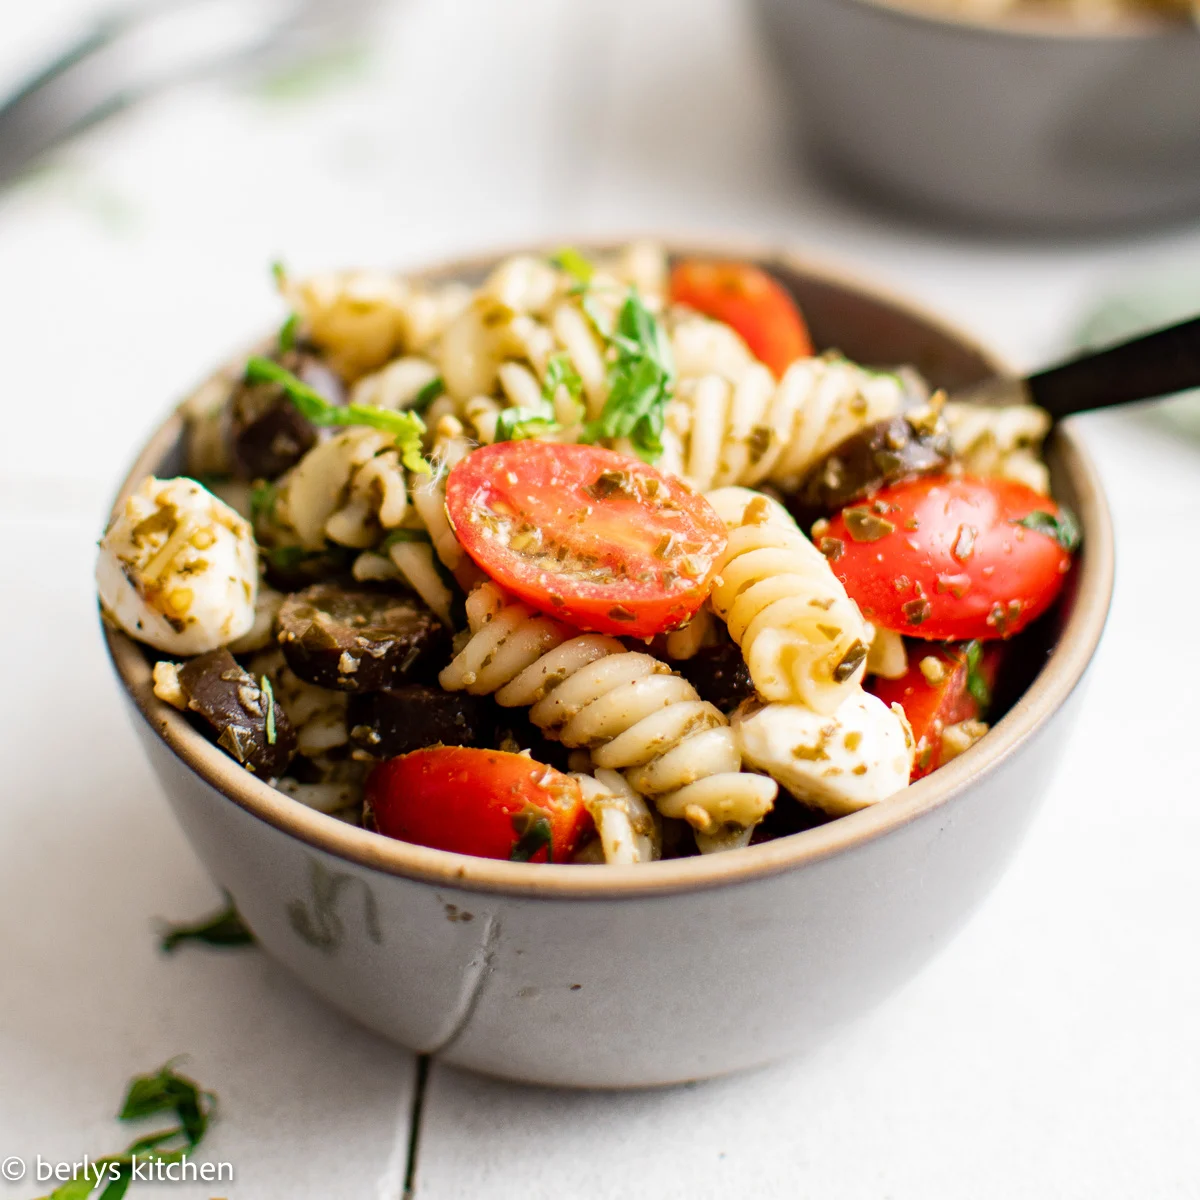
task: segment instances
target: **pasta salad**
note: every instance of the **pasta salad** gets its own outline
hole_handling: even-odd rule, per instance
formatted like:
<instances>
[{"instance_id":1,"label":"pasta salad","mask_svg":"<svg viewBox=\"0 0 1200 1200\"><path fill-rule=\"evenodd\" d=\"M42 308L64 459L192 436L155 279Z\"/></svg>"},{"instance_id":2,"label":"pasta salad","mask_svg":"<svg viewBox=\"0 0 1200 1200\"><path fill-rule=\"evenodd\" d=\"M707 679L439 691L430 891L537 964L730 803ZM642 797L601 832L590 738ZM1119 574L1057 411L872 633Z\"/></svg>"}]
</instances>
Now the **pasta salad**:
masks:
<instances>
[{"instance_id":1,"label":"pasta salad","mask_svg":"<svg viewBox=\"0 0 1200 1200\"><path fill-rule=\"evenodd\" d=\"M157 699L178 709L241 765L299 802L388 837L468 854L519 861L626 865L730 850L807 828L888 799L978 742L1012 689L1069 570L1079 536L1069 512L1053 500L1039 447L1050 422L1037 408L975 409L949 403L909 368L871 369L812 342L804 317L780 281L750 263L668 259L659 246L639 243L595 261L573 250L504 260L476 288L356 272L276 280L290 312L274 340L214 376L185 403L186 476L144 479L119 507L102 539L96 574L103 617L148 648Z\"/></svg>"}]
</instances>

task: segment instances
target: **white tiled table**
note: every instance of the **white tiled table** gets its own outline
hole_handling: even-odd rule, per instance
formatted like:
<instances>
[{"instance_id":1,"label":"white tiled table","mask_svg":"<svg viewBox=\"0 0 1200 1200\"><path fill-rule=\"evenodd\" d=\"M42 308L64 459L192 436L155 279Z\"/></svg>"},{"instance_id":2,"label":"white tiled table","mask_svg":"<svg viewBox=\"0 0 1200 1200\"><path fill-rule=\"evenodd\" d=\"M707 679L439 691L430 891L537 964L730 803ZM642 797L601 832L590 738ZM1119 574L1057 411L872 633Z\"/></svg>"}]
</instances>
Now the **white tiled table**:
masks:
<instances>
[{"instance_id":1,"label":"white tiled table","mask_svg":"<svg viewBox=\"0 0 1200 1200\"><path fill-rule=\"evenodd\" d=\"M117 1147L125 1136L110 1117L125 1079L179 1052L224 1104L206 1155L235 1163L238 1179L217 1193L250 1198L400 1197L406 1166L416 1062L307 997L257 951L156 953L151 921L205 912L216 896L172 821L127 727L97 641L89 572L102 510L132 448L173 398L248 332L278 319L265 265L279 254L300 270L325 264L413 262L526 237L664 229L722 229L781 238L849 262L949 313L1025 366L1056 354L1078 314L1101 293L1135 277L1200 268L1200 227L1116 241L1040 244L975 240L903 224L827 194L794 161L748 21L737 0L412 0L391 9L374 59L335 90L286 102L212 86L174 95L95 136L52 171L0 199L0 321L4 422L0 445L0 661L6 686L0 705L0 1154L68 1159ZM1060 779L1013 869L959 940L903 994L808 1058L730 1080L652 1094L556 1094L504 1085L433 1065L425 1098L416 1187L418 1197L811 1197L815 1200L1104 1200L1200 1196L1200 872L1199 647L1192 630L1200 587L1200 437L1174 437L1160 415L1129 411L1082 422L1108 485L1121 544L1117 594L1078 736L1064 748ZM46 43L81 0L5 12L0 71ZM146 1187L132 1195L206 1197L211 1187ZM0 1186L0 1200L36 1194L29 1182Z\"/></svg>"}]
</instances>

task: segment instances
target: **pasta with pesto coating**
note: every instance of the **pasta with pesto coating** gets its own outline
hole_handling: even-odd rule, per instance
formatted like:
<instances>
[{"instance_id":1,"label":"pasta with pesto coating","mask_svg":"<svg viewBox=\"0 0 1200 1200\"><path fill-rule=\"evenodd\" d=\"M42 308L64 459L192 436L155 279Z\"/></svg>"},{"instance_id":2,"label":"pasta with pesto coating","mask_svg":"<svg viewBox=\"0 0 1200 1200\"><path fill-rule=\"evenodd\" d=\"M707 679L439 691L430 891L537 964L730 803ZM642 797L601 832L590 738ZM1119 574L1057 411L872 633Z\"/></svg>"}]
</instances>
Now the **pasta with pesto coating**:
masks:
<instances>
[{"instance_id":1,"label":"pasta with pesto coating","mask_svg":"<svg viewBox=\"0 0 1200 1200\"><path fill-rule=\"evenodd\" d=\"M992 476L1019 481L1046 495L1050 490L1049 470L1041 457L1041 446L1050 427L1049 413L1034 405L1011 405L994 407L951 402L945 405L944 411L956 457L967 473L985 477Z\"/></svg>"},{"instance_id":2,"label":"pasta with pesto coating","mask_svg":"<svg viewBox=\"0 0 1200 1200\"><path fill-rule=\"evenodd\" d=\"M796 360L778 383L763 364L752 361L739 371L715 372L682 380L666 409L665 454L661 465L703 489L735 485L750 487L769 482L787 491L795 487L811 467L846 438L902 409L905 398L904 384L897 375L874 372L833 354Z\"/></svg>"},{"instance_id":3,"label":"pasta with pesto coating","mask_svg":"<svg viewBox=\"0 0 1200 1200\"><path fill-rule=\"evenodd\" d=\"M509 598L492 582L476 588L466 603L471 638L438 678L445 690L494 695L499 705L528 707L531 722L567 747L588 747L595 767L621 771L635 791L653 800L662 816L681 818L705 834L729 825L745 828L755 825L773 805L777 785L765 777L741 771L741 759L726 717L712 705L701 700L691 684L651 655L627 650L615 637L577 632Z\"/></svg>"},{"instance_id":4,"label":"pasta with pesto coating","mask_svg":"<svg viewBox=\"0 0 1200 1200\"><path fill-rule=\"evenodd\" d=\"M765 496L747 505L740 525L730 531L727 547L720 560L711 600L713 609L726 623L731 637L741 648L755 688L766 700L803 703L819 713L833 712L862 681L870 638L864 619L823 556L793 523L778 519Z\"/></svg>"}]
</instances>

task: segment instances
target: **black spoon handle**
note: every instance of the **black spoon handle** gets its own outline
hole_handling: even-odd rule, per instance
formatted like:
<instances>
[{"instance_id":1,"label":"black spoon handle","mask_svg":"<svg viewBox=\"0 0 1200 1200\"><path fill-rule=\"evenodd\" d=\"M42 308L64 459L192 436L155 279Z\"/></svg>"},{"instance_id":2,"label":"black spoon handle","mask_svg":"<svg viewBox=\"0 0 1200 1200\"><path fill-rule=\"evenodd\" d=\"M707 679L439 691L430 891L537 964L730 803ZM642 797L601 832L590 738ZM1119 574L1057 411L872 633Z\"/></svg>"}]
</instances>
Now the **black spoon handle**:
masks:
<instances>
[{"instance_id":1,"label":"black spoon handle","mask_svg":"<svg viewBox=\"0 0 1200 1200\"><path fill-rule=\"evenodd\" d=\"M1045 409L1057 420L1073 414L1166 395L1200 386L1200 316L1184 322L1082 357L1031 376L1025 381L1032 400Z\"/></svg>"}]
</instances>

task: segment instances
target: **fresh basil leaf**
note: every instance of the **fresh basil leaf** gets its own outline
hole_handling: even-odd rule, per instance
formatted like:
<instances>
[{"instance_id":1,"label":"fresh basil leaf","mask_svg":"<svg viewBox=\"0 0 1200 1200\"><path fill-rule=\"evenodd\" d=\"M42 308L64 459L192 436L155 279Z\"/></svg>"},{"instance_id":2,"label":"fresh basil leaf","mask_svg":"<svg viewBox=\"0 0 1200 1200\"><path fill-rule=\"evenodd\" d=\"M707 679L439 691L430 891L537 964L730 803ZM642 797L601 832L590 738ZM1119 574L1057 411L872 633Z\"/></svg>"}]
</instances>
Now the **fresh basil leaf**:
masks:
<instances>
[{"instance_id":1,"label":"fresh basil leaf","mask_svg":"<svg viewBox=\"0 0 1200 1200\"><path fill-rule=\"evenodd\" d=\"M274 483L264 480L257 480L252 487L249 500L251 523L256 526L261 518L272 519L274 511L274 507L277 499L277 488Z\"/></svg>"},{"instance_id":2,"label":"fresh basil leaf","mask_svg":"<svg viewBox=\"0 0 1200 1200\"><path fill-rule=\"evenodd\" d=\"M202 1090L195 1081L176 1072L172 1063L168 1062L158 1072L133 1079L118 1117L122 1121L138 1120L167 1111L174 1111L179 1121L178 1128L161 1130L135 1140L125 1151L126 1155L153 1150L181 1136L192 1149L204 1136L215 1108L216 1096ZM163 1152L162 1157L179 1154L178 1150Z\"/></svg>"},{"instance_id":3,"label":"fresh basil leaf","mask_svg":"<svg viewBox=\"0 0 1200 1200\"><path fill-rule=\"evenodd\" d=\"M980 641L972 640L966 644L964 648L967 673L967 690L977 704L982 717L991 703L991 692L986 681L979 670L983 648Z\"/></svg>"},{"instance_id":4,"label":"fresh basil leaf","mask_svg":"<svg viewBox=\"0 0 1200 1200\"><path fill-rule=\"evenodd\" d=\"M542 385L542 400L537 406L505 408L498 414L493 442L521 440L553 433L561 429L552 401L559 387L564 387L577 405L583 389L583 381L566 353L560 352L549 357Z\"/></svg>"},{"instance_id":5,"label":"fresh basil leaf","mask_svg":"<svg viewBox=\"0 0 1200 1200\"><path fill-rule=\"evenodd\" d=\"M573 277L578 284L586 286L590 283L595 272L595 267L587 258L576 249L568 246L562 248L551 257L551 263Z\"/></svg>"},{"instance_id":6,"label":"fresh basil leaf","mask_svg":"<svg viewBox=\"0 0 1200 1200\"><path fill-rule=\"evenodd\" d=\"M422 439L426 428L420 416L411 411L394 411L373 406L352 404L342 407L333 405L315 390L277 363L260 356L252 356L246 364L245 378L248 383L268 382L280 386L301 414L315 426L367 426L395 436L404 466L415 473L429 474L430 468L422 453Z\"/></svg>"},{"instance_id":7,"label":"fresh basil leaf","mask_svg":"<svg viewBox=\"0 0 1200 1200\"><path fill-rule=\"evenodd\" d=\"M256 939L244 923L232 900L228 898L225 908L197 922L166 926L161 934L160 947L164 953L172 953L184 942L193 941L212 946L239 946L253 944ZM267 691L270 698L269 717L273 716L273 691ZM264 675L265 691L270 687L269 681ZM143 1081L135 1081L135 1087Z\"/></svg>"},{"instance_id":8,"label":"fresh basil leaf","mask_svg":"<svg viewBox=\"0 0 1200 1200\"><path fill-rule=\"evenodd\" d=\"M86 1200L93 1192L96 1183L94 1176L80 1175L57 1188L44 1200Z\"/></svg>"},{"instance_id":9,"label":"fresh basil leaf","mask_svg":"<svg viewBox=\"0 0 1200 1200\"><path fill-rule=\"evenodd\" d=\"M100 1196L100 1200L122 1200L132 1180L132 1166L122 1166L116 1178L106 1177L111 1179L108 1185Z\"/></svg>"},{"instance_id":10,"label":"fresh basil leaf","mask_svg":"<svg viewBox=\"0 0 1200 1200\"><path fill-rule=\"evenodd\" d=\"M410 405L408 411L415 413L419 416L423 416L432 403L445 392L445 384L441 375L437 375L419 390Z\"/></svg>"},{"instance_id":11,"label":"fresh basil leaf","mask_svg":"<svg viewBox=\"0 0 1200 1200\"><path fill-rule=\"evenodd\" d=\"M162 1150L159 1148L170 1142L183 1140L183 1128L172 1128L158 1131L142 1137L130 1143L123 1154L115 1157L115 1161L124 1162L134 1155L162 1161L171 1161L177 1159L182 1153L181 1149Z\"/></svg>"},{"instance_id":12,"label":"fresh basil leaf","mask_svg":"<svg viewBox=\"0 0 1200 1200\"><path fill-rule=\"evenodd\" d=\"M155 1073L133 1078L130 1082L124 1102L118 1116L120 1120L133 1120L142 1119L174 1108L178 1091L173 1065L169 1062Z\"/></svg>"},{"instance_id":13,"label":"fresh basil leaf","mask_svg":"<svg viewBox=\"0 0 1200 1200\"><path fill-rule=\"evenodd\" d=\"M608 372L609 394L600 417L584 426L581 441L592 442L604 439L629 438L635 452L646 461L655 462L663 452L661 437L665 422L665 411L674 383L674 369L669 343L662 326L632 288L619 313L615 329L608 342L617 351Z\"/></svg>"},{"instance_id":14,"label":"fresh basil leaf","mask_svg":"<svg viewBox=\"0 0 1200 1200\"><path fill-rule=\"evenodd\" d=\"M1068 553L1073 553L1079 546L1081 539L1081 529L1075 516L1065 505L1059 505L1060 510L1057 517L1049 512L1037 510L1012 523L1054 538Z\"/></svg>"},{"instance_id":15,"label":"fresh basil leaf","mask_svg":"<svg viewBox=\"0 0 1200 1200\"><path fill-rule=\"evenodd\" d=\"M543 816L527 823L520 821L521 813L513 819L514 829L518 830L519 836L509 855L509 861L518 862L528 862L544 845L547 849L547 863L552 862L552 828L549 819Z\"/></svg>"},{"instance_id":16,"label":"fresh basil leaf","mask_svg":"<svg viewBox=\"0 0 1200 1200\"><path fill-rule=\"evenodd\" d=\"M118 1118L123 1121L135 1121L173 1111L179 1123L175 1126L159 1130L136 1139L120 1154L93 1159L89 1171L63 1184L42 1200L86 1200L104 1184L98 1200L122 1200L131 1182L134 1158L169 1163L178 1162L198 1145L204 1137L216 1107L216 1095L202 1090L194 1081L175 1072L172 1060L155 1072L131 1079ZM172 1149L160 1149L170 1143L175 1143Z\"/></svg>"},{"instance_id":17,"label":"fresh basil leaf","mask_svg":"<svg viewBox=\"0 0 1200 1200\"><path fill-rule=\"evenodd\" d=\"M605 314L601 312L592 296L588 294L584 285L580 285L574 293L578 295L581 309L597 334L607 342L613 332Z\"/></svg>"},{"instance_id":18,"label":"fresh basil leaf","mask_svg":"<svg viewBox=\"0 0 1200 1200\"><path fill-rule=\"evenodd\" d=\"M211 1113L203 1104L203 1095L194 1085L186 1096L181 1096L176 1106L176 1111L179 1118L184 1136L192 1147L198 1144L206 1134Z\"/></svg>"},{"instance_id":19,"label":"fresh basil leaf","mask_svg":"<svg viewBox=\"0 0 1200 1200\"><path fill-rule=\"evenodd\" d=\"M501 411L497 418L494 440L495 443L527 439L556 431L560 426L556 420L551 405L545 404L538 408L511 407Z\"/></svg>"},{"instance_id":20,"label":"fresh basil leaf","mask_svg":"<svg viewBox=\"0 0 1200 1200\"><path fill-rule=\"evenodd\" d=\"M184 1140L189 1150L195 1147L205 1136L216 1102L215 1096L202 1090L193 1080L178 1074L169 1062L156 1074L133 1079L118 1119L125 1121L139 1120L166 1111L175 1111L179 1126L154 1132L137 1139L126 1148L125 1156L154 1152L154 1157L164 1160L178 1159L185 1148L177 1147L164 1151L159 1149L169 1143Z\"/></svg>"},{"instance_id":21,"label":"fresh basil leaf","mask_svg":"<svg viewBox=\"0 0 1200 1200\"><path fill-rule=\"evenodd\" d=\"M542 386L542 396L548 402L552 402L559 387L564 387L572 399L578 402L583 392L583 381L568 355L564 352L552 354L548 360Z\"/></svg>"},{"instance_id":22,"label":"fresh basil leaf","mask_svg":"<svg viewBox=\"0 0 1200 1200\"><path fill-rule=\"evenodd\" d=\"M293 349L296 343L296 335L300 320L299 315L293 312L289 314L278 332L278 348L281 353L285 353Z\"/></svg>"}]
</instances>

